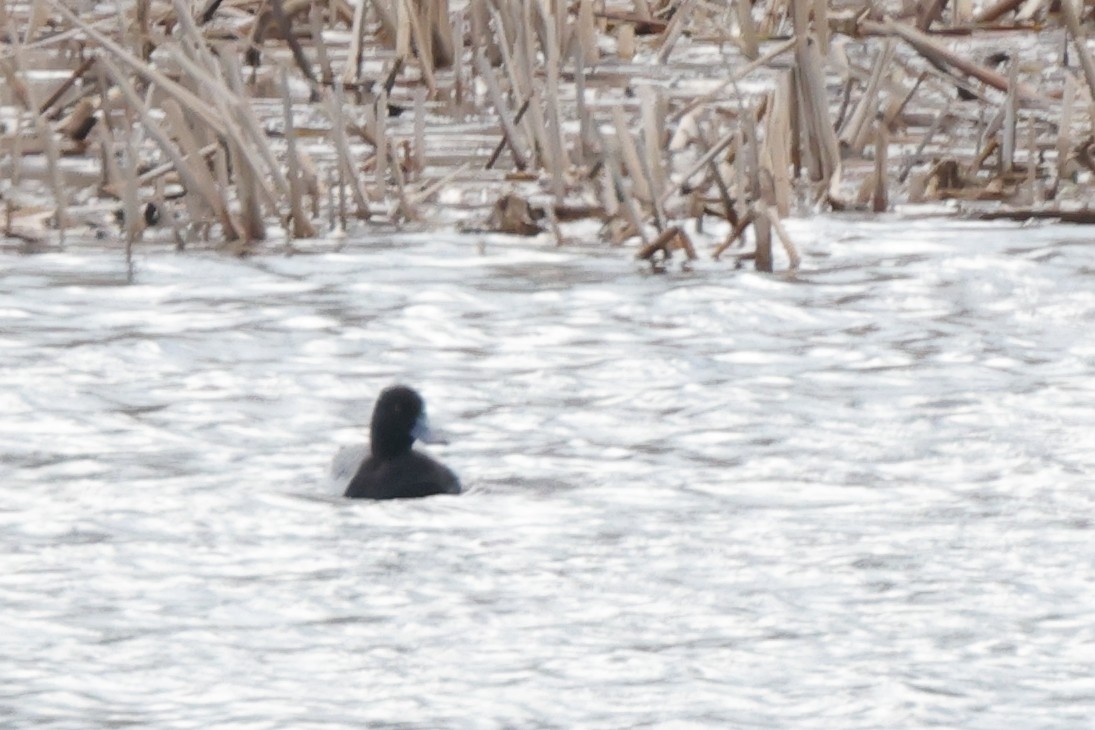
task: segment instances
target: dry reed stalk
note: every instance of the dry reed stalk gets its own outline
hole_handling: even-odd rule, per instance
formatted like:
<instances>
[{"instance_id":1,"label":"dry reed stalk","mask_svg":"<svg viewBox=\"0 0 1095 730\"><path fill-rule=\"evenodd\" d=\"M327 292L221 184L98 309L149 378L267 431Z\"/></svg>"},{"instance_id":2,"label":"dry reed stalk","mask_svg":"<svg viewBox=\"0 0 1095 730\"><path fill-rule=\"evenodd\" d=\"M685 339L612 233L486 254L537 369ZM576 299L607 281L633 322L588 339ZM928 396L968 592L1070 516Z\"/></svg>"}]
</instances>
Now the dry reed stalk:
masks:
<instances>
[{"instance_id":1,"label":"dry reed stalk","mask_svg":"<svg viewBox=\"0 0 1095 730\"><path fill-rule=\"evenodd\" d=\"M612 194L624 212L626 219L644 245L649 242L636 204L634 195L630 194L626 182L621 170L619 150L615 145L606 145L606 141L602 139L602 147L605 151L604 160L606 169L612 181Z\"/></svg>"},{"instance_id":2,"label":"dry reed stalk","mask_svg":"<svg viewBox=\"0 0 1095 730\"><path fill-rule=\"evenodd\" d=\"M99 190L100 194L114 194L113 181L121 179L121 175L117 168L117 161L114 152L115 140L112 131L107 130L107 124L96 125L95 134L99 155Z\"/></svg>"},{"instance_id":3,"label":"dry reed stalk","mask_svg":"<svg viewBox=\"0 0 1095 730\"><path fill-rule=\"evenodd\" d=\"M123 134L125 143L121 157L123 215L125 231L125 258L127 265L128 281L132 284L133 276L133 247L139 238L142 230L142 219L138 198L137 177L138 155L133 135L129 134Z\"/></svg>"},{"instance_id":4,"label":"dry reed stalk","mask_svg":"<svg viewBox=\"0 0 1095 730\"><path fill-rule=\"evenodd\" d=\"M446 175L434 181L425 187L413 193L409 198L413 204L424 202L441 190L449 186L456 180L460 178L473 169L471 163L463 163Z\"/></svg>"},{"instance_id":5,"label":"dry reed stalk","mask_svg":"<svg viewBox=\"0 0 1095 730\"><path fill-rule=\"evenodd\" d=\"M279 70L279 75L287 152L288 179L290 190L290 215L292 222L292 238L309 238L316 236L316 230L305 213L302 199L304 187L302 181L296 139L295 127L293 121L291 96L286 68L282 66Z\"/></svg>"},{"instance_id":6,"label":"dry reed stalk","mask_svg":"<svg viewBox=\"0 0 1095 730\"><path fill-rule=\"evenodd\" d=\"M573 50L574 66L574 81L575 113L579 126L579 137L578 144L574 145L573 150L576 157L575 163L582 169L587 169L588 163L587 158L597 155L590 128L595 122L585 100L586 93L584 56L580 47L576 44Z\"/></svg>"},{"instance_id":7,"label":"dry reed stalk","mask_svg":"<svg viewBox=\"0 0 1095 730\"><path fill-rule=\"evenodd\" d=\"M388 188L387 183L391 149L387 127L388 117L387 109L388 105L387 91L381 90L376 99L374 107L375 111L376 148L375 153L375 171L376 180L373 195L373 200L384 200L384 191Z\"/></svg>"},{"instance_id":8,"label":"dry reed stalk","mask_svg":"<svg viewBox=\"0 0 1095 730\"><path fill-rule=\"evenodd\" d=\"M429 89L431 97L437 94L437 87L431 37L422 26L422 20L413 0L401 0L402 4L401 20L404 16L409 23L411 36L418 51L416 55L423 80ZM428 0L435 3L441 0ZM409 54L401 56L408 59Z\"/></svg>"},{"instance_id":9,"label":"dry reed stalk","mask_svg":"<svg viewBox=\"0 0 1095 730\"><path fill-rule=\"evenodd\" d=\"M560 53L557 29L546 15L546 8L544 3L536 3L546 37L544 50L546 71L545 87L547 112L548 119L545 124L547 148L549 152L548 167L551 177L551 191L559 203L564 196L566 185L565 174L568 161L565 151L566 146L563 140L562 121L560 117L561 100L559 92L560 74Z\"/></svg>"},{"instance_id":10,"label":"dry reed stalk","mask_svg":"<svg viewBox=\"0 0 1095 730\"><path fill-rule=\"evenodd\" d=\"M738 241L743 235L746 229L754 223L755 218L755 214L753 210L749 208L739 220L734 223L731 231L723 242L712 253L713 259L717 261L721 258L722 254Z\"/></svg>"},{"instance_id":11,"label":"dry reed stalk","mask_svg":"<svg viewBox=\"0 0 1095 730\"><path fill-rule=\"evenodd\" d=\"M237 243L242 244L232 249L239 255L250 253L249 245L254 242L264 240L266 236L265 223L261 208L258 176L251 167L243 162L245 155L234 140L229 140L226 145L233 173L237 200L239 207L239 219L242 225L242 234Z\"/></svg>"},{"instance_id":12,"label":"dry reed stalk","mask_svg":"<svg viewBox=\"0 0 1095 730\"><path fill-rule=\"evenodd\" d=\"M890 70L890 64L894 51L894 42L888 38L884 42L883 47L877 51L872 67L872 72L865 89L840 136L840 140L852 155L861 156L869 140L871 125L875 120L880 104L878 98L884 75Z\"/></svg>"},{"instance_id":13,"label":"dry reed stalk","mask_svg":"<svg viewBox=\"0 0 1095 730\"><path fill-rule=\"evenodd\" d=\"M617 56L621 61L628 62L633 60L636 50L636 42L634 26L629 24L623 24L618 27L617 34Z\"/></svg>"},{"instance_id":14,"label":"dry reed stalk","mask_svg":"<svg viewBox=\"0 0 1095 730\"><path fill-rule=\"evenodd\" d=\"M417 176L421 176L426 166L427 154L425 128L426 106L426 90L421 87L416 87L414 97L414 105L415 113L413 134L414 138L413 168Z\"/></svg>"},{"instance_id":15,"label":"dry reed stalk","mask_svg":"<svg viewBox=\"0 0 1095 730\"><path fill-rule=\"evenodd\" d=\"M142 109L142 122L171 162L174 169L183 181L188 200L195 197L203 202L221 224L227 238L237 238L241 227L239 222L231 211L225 196L229 187L220 185L210 171L205 150L200 149L182 108L174 99L168 99L161 106L178 147L183 151L181 155L155 122L143 116L148 113ZM211 149L214 154L221 152L221 144L215 143ZM122 87L127 93L133 90Z\"/></svg>"},{"instance_id":16,"label":"dry reed stalk","mask_svg":"<svg viewBox=\"0 0 1095 730\"><path fill-rule=\"evenodd\" d=\"M492 169L497 162L502 152L508 144L508 138L503 127L503 137L497 144L486 164L484 169ZM514 126L519 125L530 104L530 100L526 99L519 108L514 116L512 123ZM515 164L519 171L523 171L525 167L519 167Z\"/></svg>"},{"instance_id":17,"label":"dry reed stalk","mask_svg":"<svg viewBox=\"0 0 1095 730\"><path fill-rule=\"evenodd\" d=\"M67 204L63 179L59 164L60 155L53 129L43 115L35 114L33 118L35 131L46 154L48 175L54 198L55 213L54 211L55 223L59 233L59 241L63 246L65 239ZM12 76L25 78L27 73L26 61L22 44L13 44L10 49L13 65ZM28 84L25 89L26 111L32 112L40 107L32 86Z\"/></svg>"},{"instance_id":18,"label":"dry reed stalk","mask_svg":"<svg viewBox=\"0 0 1095 730\"><path fill-rule=\"evenodd\" d=\"M343 101L340 84L336 82L323 98L323 103L332 125L331 131L337 154L339 174L339 190L349 187L356 206L358 218L369 219L372 214L364 192L351 162L353 156L346 132L346 121L343 112ZM340 221L344 229L346 219L345 206L343 202L340 206Z\"/></svg>"},{"instance_id":19,"label":"dry reed stalk","mask_svg":"<svg viewBox=\"0 0 1095 730\"><path fill-rule=\"evenodd\" d=\"M788 74L782 74L777 84L776 90L771 94L771 112L766 116L764 146L762 150L764 165L771 173L776 208L781 216L790 215L791 187L791 180L789 175L792 137L790 118L790 100L792 96L791 80Z\"/></svg>"},{"instance_id":20,"label":"dry reed stalk","mask_svg":"<svg viewBox=\"0 0 1095 730\"><path fill-rule=\"evenodd\" d=\"M450 15L449 0L415 0L419 13L423 15L430 43L430 62L432 68L448 68L452 66L454 58L457 54L455 48L455 34ZM425 12L421 9L425 4Z\"/></svg>"},{"instance_id":21,"label":"dry reed stalk","mask_svg":"<svg viewBox=\"0 0 1095 730\"><path fill-rule=\"evenodd\" d=\"M180 106L175 100L167 100L161 105L173 129L176 137L191 155L188 164L150 113L148 105L143 102L122 71L109 58L102 58L103 67L114 81L115 87L124 94L129 105L137 113L142 125L172 163L188 192L198 192L211 210L215 212L228 239L235 239L240 233L240 222L229 215L227 203L221 197L217 184L209 175L204 158L197 154L197 147L187 130L187 125ZM228 190L227 174L221 181L220 190Z\"/></svg>"},{"instance_id":22,"label":"dry reed stalk","mask_svg":"<svg viewBox=\"0 0 1095 730\"><path fill-rule=\"evenodd\" d=\"M594 0L579 0L578 11L576 20L575 53L585 65L592 65L598 63L599 59L594 13Z\"/></svg>"},{"instance_id":23,"label":"dry reed stalk","mask_svg":"<svg viewBox=\"0 0 1095 730\"><path fill-rule=\"evenodd\" d=\"M265 5L278 28L282 37L288 46L297 65L306 79L313 84L313 88L318 83L309 61L292 28L290 17L298 7L306 7L311 2L291 5L290 10L286 9L284 0L266 0ZM174 0L178 9L180 22L185 17L189 18L189 8L181 5L182 0ZM256 23L256 27L262 27L261 17ZM258 39L257 46L261 46L262 40Z\"/></svg>"},{"instance_id":24,"label":"dry reed stalk","mask_svg":"<svg viewBox=\"0 0 1095 730\"><path fill-rule=\"evenodd\" d=\"M641 247L635 257L639 259L653 261L654 256L660 251L663 255L663 261L670 259L674 250L683 250L688 260L695 260L697 256L694 246L683 229L677 226L672 226L663 231L652 241Z\"/></svg>"},{"instance_id":25,"label":"dry reed stalk","mask_svg":"<svg viewBox=\"0 0 1095 730\"><path fill-rule=\"evenodd\" d=\"M754 264L756 270L766 273L772 273L774 269L774 262L772 248L771 233L772 229L771 222L768 217L760 212L763 208L763 201L754 202L754 208L759 208L758 213L753 220L753 228L755 240L755 253Z\"/></svg>"},{"instance_id":26,"label":"dry reed stalk","mask_svg":"<svg viewBox=\"0 0 1095 730\"><path fill-rule=\"evenodd\" d=\"M150 59L154 46L151 40L150 13L151 0L137 0L136 7L137 29L139 33L140 43L140 57L147 62Z\"/></svg>"},{"instance_id":27,"label":"dry reed stalk","mask_svg":"<svg viewBox=\"0 0 1095 730\"><path fill-rule=\"evenodd\" d=\"M823 57L828 55L830 48L830 33L828 11L828 0L813 0L813 8L812 8L814 36L818 42L820 53Z\"/></svg>"},{"instance_id":28,"label":"dry reed stalk","mask_svg":"<svg viewBox=\"0 0 1095 730\"><path fill-rule=\"evenodd\" d=\"M643 152L642 161L651 185L653 200L656 208L660 207L658 201L665 188L666 180L666 172L664 167L665 157L663 153L667 136L665 125L666 111L666 103L664 95L660 93L657 88L649 85L643 85L637 90L641 106L641 112Z\"/></svg>"},{"instance_id":29,"label":"dry reed stalk","mask_svg":"<svg viewBox=\"0 0 1095 730\"><path fill-rule=\"evenodd\" d=\"M1058 187L1061 181L1067 177L1067 164L1069 160L1069 151L1071 147L1071 133L1073 109L1076 90L1076 82L1072 74L1066 74L1065 79L1065 84L1062 103L1061 120L1058 132L1056 149L1057 155L1057 183Z\"/></svg>"},{"instance_id":30,"label":"dry reed stalk","mask_svg":"<svg viewBox=\"0 0 1095 730\"><path fill-rule=\"evenodd\" d=\"M916 26L919 30L924 31L928 30L933 23L940 19L942 13L947 4L947 0L927 0L926 2L918 3L918 7L916 21Z\"/></svg>"},{"instance_id":31,"label":"dry reed stalk","mask_svg":"<svg viewBox=\"0 0 1095 730\"><path fill-rule=\"evenodd\" d=\"M973 17L974 24L986 24L994 22L1004 15L1014 10L1027 0L1000 0L1000 2L982 9L980 13Z\"/></svg>"},{"instance_id":32,"label":"dry reed stalk","mask_svg":"<svg viewBox=\"0 0 1095 730\"><path fill-rule=\"evenodd\" d=\"M528 168L528 159L520 143L516 125L520 123L510 116L509 110L502 97L493 71L487 63L484 52L481 50L475 53L475 62L481 78L485 83L488 93L499 119L503 140L510 150L514 160L514 164L517 169L522 170ZM530 102L526 100L522 106L521 116ZM494 157L487 165L488 169L492 166Z\"/></svg>"},{"instance_id":33,"label":"dry reed stalk","mask_svg":"<svg viewBox=\"0 0 1095 730\"><path fill-rule=\"evenodd\" d=\"M724 93L728 88L758 69L770 63L795 47L795 39L791 38L776 46L756 60L750 62L740 68L735 69L728 79L724 80L712 89L695 100L681 107L676 113L671 116L671 120L677 121L693 112L700 107L722 99Z\"/></svg>"},{"instance_id":34,"label":"dry reed stalk","mask_svg":"<svg viewBox=\"0 0 1095 730\"><path fill-rule=\"evenodd\" d=\"M1043 9L1051 0L1027 0L1025 4L1019 9L1015 16L1016 23L1024 23L1029 22L1039 15Z\"/></svg>"},{"instance_id":35,"label":"dry reed stalk","mask_svg":"<svg viewBox=\"0 0 1095 730\"><path fill-rule=\"evenodd\" d=\"M340 78L344 87L355 85L360 81L364 55L364 44L366 9L369 4L364 2L359 2L355 4L350 33L350 44L346 56L346 61Z\"/></svg>"},{"instance_id":36,"label":"dry reed stalk","mask_svg":"<svg viewBox=\"0 0 1095 730\"><path fill-rule=\"evenodd\" d=\"M524 12L517 26L517 35L514 51L523 95L530 100L525 126L531 138L538 166L542 169L550 169L551 165L549 158L552 147L549 138L537 76L540 65L538 54L533 38L536 34L536 25L531 4L525 3Z\"/></svg>"},{"instance_id":37,"label":"dry reed stalk","mask_svg":"<svg viewBox=\"0 0 1095 730\"><path fill-rule=\"evenodd\" d=\"M221 58L223 65L224 81L220 82L210 78L207 88L216 89L218 84L223 93L216 95L215 103L220 109L227 128L233 132L227 137L226 146L232 154L232 170L238 176L237 194L244 206L243 216L256 219L243 222L248 235L262 233L254 237L247 237L246 241L257 241L265 238L265 227L259 206L264 205L272 216L280 217L278 201L289 195L289 184L283 173L265 134L262 124L247 101L238 58L233 55L225 55Z\"/></svg>"},{"instance_id":38,"label":"dry reed stalk","mask_svg":"<svg viewBox=\"0 0 1095 730\"><path fill-rule=\"evenodd\" d=\"M24 46L28 44L37 36L40 29L44 27L49 18L47 10L41 0L31 0L26 19L26 24L20 44Z\"/></svg>"},{"instance_id":39,"label":"dry reed stalk","mask_svg":"<svg viewBox=\"0 0 1095 730\"><path fill-rule=\"evenodd\" d=\"M735 225L738 219L733 200L728 187L716 164L712 161L709 165L709 172L716 185L724 211L724 217L731 225Z\"/></svg>"},{"instance_id":40,"label":"dry reed stalk","mask_svg":"<svg viewBox=\"0 0 1095 730\"><path fill-rule=\"evenodd\" d=\"M669 197L685 187L695 175L704 169L734 141L737 131L730 131L717 141L714 146L710 147L707 152L672 185L668 186L663 193L659 203L664 206Z\"/></svg>"},{"instance_id":41,"label":"dry reed stalk","mask_svg":"<svg viewBox=\"0 0 1095 730\"><path fill-rule=\"evenodd\" d=\"M888 127L892 127L919 89L926 77L926 73L921 73L917 77L914 83L902 97L893 99L884 112L884 122Z\"/></svg>"},{"instance_id":42,"label":"dry reed stalk","mask_svg":"<svg viewBox=\"0 0 1095 730\"><path fill-rule=\"evenodd\" d=\"M898 177L898 182L904 184L913 167L920 159L925 149L933 140L935 136L942 127L945 120L949 118L950 112L945 108L939 111L928 130L921 138L916 149L908 159Z\"/></svg>"},{"instance_id":43,"label":"dry reed stalk","mask_svg":"<svg viewBox=\"0 0 1095 730\"><path fill-rule=\"evenodd\" d=\"M501 14L488 5L488 0L470 0L468 11L470 23L469 47L472 53L476 53L476 49L482 49L490 63L495 66L501 63L503 54L499 44L499 39L506 39L506 29L501 23ZM497 32L491 32L490 25L492 18L496 23Z\"/></svg>"},{"instance_id":44,"label":"dry reed stalk","mask_svg":"<svg viewBox=\"0 0 1095 730\"><path fill-rule=\"evenodd\" d=\"M752 3L747 0L732 0L733 7L739 28L738 45L744 56L750 60L756 60L759 55L759 45L757 29L752 17Z\"/></svg>"},{"instance_id":45,"label":"dry reed stalk","mask_svg":"<svg viewBox=\"0 0 1095 730\"><path fill-rule=\"evenodd\" d=\"M38 109L38 113L44 115L55 105L66 92L72 88L76 81L80 80L95 63L95 57L89 57L82 62L56 90L42 103Z\"/></svg>"},{"instance_id":46,"label":"dry reed stalk","mask_svg":"<svg viewBox=\"0 0 1095 730\"><path fill-rule=\"evenodd\" d=\"M320 68L320 79L327 83L332 82L334 75L327 49L323 36L322 9L318 4L310 6L309 15L309 27L315 51Z\"/></svg>"},{"instance_id":47,"label":"dry reed stalk","mask_svg":"<svg viewBox=\"0 0 1095 730\"><path fill-rule=\"evenodd\" d=\"M449 113L455 120L462 120L465 115L465 86L467 82L466 56L464 52L454 53L452 68L452 94L449 100ZM452 24L456 27L463 28L469 11L465 9L459 13L457 20Z\"/></svg>"},{"instance_id":48,"label":"dry reed stalk","mask_svg":"<svg viewBox=\"0 0 1095 730\"><path fill-rule=\"evenodd\" d=\"M750 206L755 212L753 226L755 241L755 270L770 273L775 269L771 245L771 221L766 214L772 186L769 177L766 181L760 163L760 150L756 124L752 114L742 114L742 124L741 131L746 143L741 148L739 155L742 161L748 201Z\"/></svg>"},{"instance_id":49,"label":"dry reed stalk","mask_svg":"<svg viewBox=\"0 0 1095 730\"><path fill-rule=\"evenodd\" d=\"M546 205L543 210L543 214L548 223L548 227L555 241L557 247L564 246L565 240L559 222L554 205Z\"/></svg>"},{"instance_id":50,"label":"dry reed stalk","mask_svg":"<svg viewBox=\"0 0 1095 730\"><path fill-rule=\"evenodd\" d=\"M829 103L823 71L824 65L816 44L810 42L809 25L809 0L792 0L792 9L795 49L796 78L801 82L798 95L799 109L804 118L804 129L808 141L807 150L811 152L813 180L832 181L840 159L838 143L832 122L829 116Z\"/></svg>"},{"instance_id":51,"label":"dry reed stalk","mask_svg":"<svg viewBox=\"0 0 1095 730\"><path fill-rule=\"evenodd\" d=\"M789 260L788 267L792 270L797 270L801 262L801 258L791 238L784 227L778 214L762 201L759 205L759 211L767 220L771 227L775 232Z\"/></svg>"},{"instance_id":52,"label":"dry reed stalk","mask_svg":"<svg viewBox=\"0 0 1095 730\"><path fill-rule=\"evenodd\" d=\"M1008 87L1007 79L1000 74L974 63L945 47L923 33L907 25L888 19L880 24L864 20L860 25L864 32L895 35L903 39L919 53L931 62L953 67L962 73L971 76L1005 93ZM1024 99L1033 103L1050 106L1053 104L1052 99L1039 93L1034 89L1024 84L1017 89Z\"/></svg>"},{"instance_id":53,"label":"dry reed stalk","mask_svg":"<svg viewBox=\"0 0 1095 730\"><path fill-rule=\"evenodd\" d=\"M763 37L769 37L775 34L785 18L789 16L788 7L790 0L774 0L767 4L766 11L763 16L763 19L758 29L759 34Z\"/></svg>"},{"instance_id":54,"label":"dry reed stalk","mask_svg":"<svg viewBox=\"0 0 1095 730\"><path fill-rule=\"evenodd\" d=\"M531 98L532 83L526 61L521 58L524 54L522 50L521 31L524 25L519 18L514 18L519 9L515 3L509 3L504 9L489 5L489 13L498 31L497 36L488 30L483 31L493 40L493 47L497 53L497 66L502 69L509 81L511 94L518 98Z\"/></svg>"},{"instance_id":55,"label":"dry reed stalk","mask_svg":"<svg viewBox=\"0 0 1095 730\"><path fill-rule=\"evenodd\" d=\"M180 84L149 66L89 24L83 21L58 0L47 0L67 20L91 38L116 59L146 81L157 86L165 93L174 98L183 106L191 109L201 117L203 121L221 135L227 134L227 130L220 120L210 109L208 104Z\"/></svg>"},{"instance_id":56,"label":"dry reed stalk","mask_svg":"<svg viewBox=\"0 0 1095 730\"><path fill-rule=\"evenodd\" d=\"M223 79L219 86L227 92L223 95L233 101L225 110L226 115L230 113L237 123L228 127L240 129L240 133L234 136L251 170L257 190L273 215L279 215L278 200L289 194L289 187L278 161L271 148L262 123L255 114L249 99L239 63L238 55L226 52L221 55Z\"/></svg>"},{"instance_id":57,"label":"dry reed stalk","mask_svg":"<svg viewBox=\"0 0 1095 730\"><path fill-rule=\"evenodd\" d=\"M1095 61L1087 48L1087 42L1086 35L1080 21L1079 13L1073 0L1061 0L1061 8L1065 21L1065 25L1072 40L1074 49L1079 57L1084 76L1087 81L1091 98L1095 100Z\"/></svg>"},{"instance_id":58,"label":"dry reed stalk","mask_svg":"<svg viewBox=\"0 0 1095 730\"><path fill-rule=\"evenodd\" d=\"M1036 171L1038 167L1038 148L1036 138L1035 125L1032 123L1027 126L1027 150L1026 189L1029 197L1028 204L1032 206L1044 202L1044 196L1036 178Z\"/></svg>"},{"instance_id":59,"label":"dry reed stalk","mask_svg":"<svg viewBox=\"0 0 1095 730\"><path fill-rule=\"evenodd\" d=\"M336 170L334 184L328 187L332 190L337 189L337 222L338 230L342 231L346 231L348 223L348 219L346 193L346 182L345 172L343 166L339 165ZM331 228L334 229L336 225L332 224ZM332 211L334 210L334 206L332 206Z\"/></svg>"},{"instance_id":60,"label":"dry reed stalk","mask_svg":"<svg viewBox=\"0 0 1095 730\"><path fill-rule=\"evenodd\" d=\"M885 212L888 208L887 177L888 162L887 155L889 146L888 131L883 119L878 119L875 128L874 166L872 198L872 210L876 213Z\"/></svg>"},{"instance_id":61,"label":"dry reed stalk","mask_svg":"<svg viewBox=\"0 0 1095 730\"><path fill-rule=\"evenodd\" d=\"M667 63L673 49L684 30L687 21L691 15L697 0L683 0L678 6L668 26L659 39L657 44L659 48L657 56L657 62L663 65Z\"/></svg>"},{"instance_id":62,"label":"dry reed stalk","mask_svg":"<svg viewBox=\"0 0 1095 730\"><path fill-rule=\"evenodd\" d=\"M652 183L644 173L639 154L632 134L629 129L623 109L617 105L612 108L612 117L616 133L616 147L619 151L624 167L633 183L633 191L635 196L646 202L651 202L653 198L653 192Z\"/></svg>"},{"instance_id":63,"label":"dry reed stalk","mask_svg":"<svg viewBox=\"0 0 1095 730\"><path fill-rule=\"evenodd\" d=\"M1004 112L1002 141L1001 146L1001 157L1000 174L1011 172L1014 167L1016 147L1016 142L1019 102L1016 91L1018 63L1017 58L1013 57L1009 66L1009 89L1004 101L1003 112Z\"/></svg>"},{"instance_id":64,"label":"dry reed stalk","mask_svg":"<svg viewBox=\"0 0 1095 730\"><path fill-rule=\"evenodd\" d=\"M418 220L418 213L415 205L407 195L403 165L397 154L399 147L394 145L389 145L389 162L388 167L394 186L394 190L397 201L392 212L388 216L393 220L402 220L408 222ZM407 149L405 144L402 149Z\"/></svg>"}]
</instances>

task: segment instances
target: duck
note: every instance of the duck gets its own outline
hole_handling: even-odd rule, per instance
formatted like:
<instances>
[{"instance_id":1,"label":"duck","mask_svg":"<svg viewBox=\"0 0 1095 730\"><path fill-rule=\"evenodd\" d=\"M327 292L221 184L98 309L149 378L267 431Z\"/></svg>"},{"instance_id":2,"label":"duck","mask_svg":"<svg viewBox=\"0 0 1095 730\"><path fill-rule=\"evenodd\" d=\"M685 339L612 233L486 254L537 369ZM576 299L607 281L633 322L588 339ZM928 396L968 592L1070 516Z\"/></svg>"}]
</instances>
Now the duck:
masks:
<instances>
[{"instance_id":1,"label":"duck","mask_svg":"<svg viewBox=\"0 0 1095 730\"><path fill-rule=\"evenodd\" d=\"M424 497L441 494L460 494L462 490L460 481L452 470L429 456L413 449L415 441L426 443L446 443L430 427L426 414L425 401L417 391L405 385L394 385L383 390L376 401L371 418L369 454L360 464L344 493L345 498L381 500Z\"/></svg>"}]
</instances>

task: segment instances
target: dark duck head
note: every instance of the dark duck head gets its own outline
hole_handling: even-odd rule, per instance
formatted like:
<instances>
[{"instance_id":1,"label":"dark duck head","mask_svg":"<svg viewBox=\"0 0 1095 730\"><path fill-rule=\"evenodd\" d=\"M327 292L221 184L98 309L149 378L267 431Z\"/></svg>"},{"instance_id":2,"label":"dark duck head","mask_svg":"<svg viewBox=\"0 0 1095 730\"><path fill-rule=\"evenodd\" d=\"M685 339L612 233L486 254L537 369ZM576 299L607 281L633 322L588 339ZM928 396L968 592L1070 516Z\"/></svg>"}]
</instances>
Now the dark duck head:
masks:
<instances>
[{"instance_id":1,"label":"dark duck head","mask_svg":"<svg viewBox=\"0 0 1095 730\"><path fill-rule=\"evenodd\" d=\"M422 397L413 388L396 385L382 391L374 407L370 428L370 456L360 466L345 493L345 497L356 498L385 499L429 496L433 494L458 494L461 489L458 479L451 470L426 455L412 450L416 439L428 443L444 443L430 429Z\"/></svg>"}]
</instances>

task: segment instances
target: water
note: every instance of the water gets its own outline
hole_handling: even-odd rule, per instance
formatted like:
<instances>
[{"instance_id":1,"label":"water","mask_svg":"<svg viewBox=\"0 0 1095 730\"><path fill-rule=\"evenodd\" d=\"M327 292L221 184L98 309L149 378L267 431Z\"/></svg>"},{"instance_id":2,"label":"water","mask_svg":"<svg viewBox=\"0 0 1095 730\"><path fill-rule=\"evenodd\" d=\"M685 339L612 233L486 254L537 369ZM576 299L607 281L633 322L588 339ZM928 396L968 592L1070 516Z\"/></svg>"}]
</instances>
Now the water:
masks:
<instances>
[{"instance_id":1,"label":"water","mask_svg":"<svg viewBox=\"0 0 1095 730\"><path fill-rule=\"evenodd\" d=\"M1088 728L1095 711L1095 505L1089 476L1095 466L1095 251L1086 228L975 225L935 220L860 222L818 217L793 230L806 255L800 274L765 276L702 262L693 271L647 276L618 250L546 248L524 243L413 238L311 257L239 259L148 253L129 287L120 257L96 252L0 257L0 714L4 727L317 728L355 727ZM418 385L452 444L432 449L471 487L466 496L397 503L349 503L334 497L323 476L336 447L361 442L375 393L394 380Z\"/></svg>"}]
</instances>

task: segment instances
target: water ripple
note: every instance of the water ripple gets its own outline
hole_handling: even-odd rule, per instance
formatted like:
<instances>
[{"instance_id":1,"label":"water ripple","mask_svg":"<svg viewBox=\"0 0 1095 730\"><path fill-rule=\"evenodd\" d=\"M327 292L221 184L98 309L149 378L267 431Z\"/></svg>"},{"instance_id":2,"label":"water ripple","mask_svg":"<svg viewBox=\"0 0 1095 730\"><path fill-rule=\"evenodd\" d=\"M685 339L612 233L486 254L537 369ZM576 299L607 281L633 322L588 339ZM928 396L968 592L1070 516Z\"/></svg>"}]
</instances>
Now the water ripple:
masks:
<instances>
[{"instance_id":1,"label":"water ripple","mask_svg":"<svg viewBox=\"0 0 1095 730\"><path fill-rule=\"evenodd\" d=\"M123 264L98 253L6 257L0 271L0 478L1 711L5 727L325 728L542 727L1088 727L1095 707L1092 557L1095 349L1081 334L1095 314L1095 256L1080 228L820 218L792 230L806 254L803 272L768 277L701 263L688 273L648 276L615 251L548 249L505 241L416 237L351 245L337 254L249 260L151 254L138 260L138 284L126 287ZM322 476L337 446L362 443L374 394L395 379L420 385L452 443L438 452L465 479L469 494L397 504L348 503L332 495Z\"/></svg>"}]
</instances>

